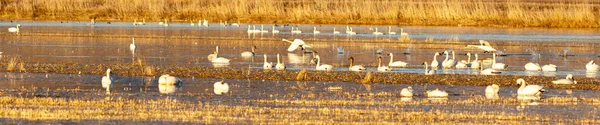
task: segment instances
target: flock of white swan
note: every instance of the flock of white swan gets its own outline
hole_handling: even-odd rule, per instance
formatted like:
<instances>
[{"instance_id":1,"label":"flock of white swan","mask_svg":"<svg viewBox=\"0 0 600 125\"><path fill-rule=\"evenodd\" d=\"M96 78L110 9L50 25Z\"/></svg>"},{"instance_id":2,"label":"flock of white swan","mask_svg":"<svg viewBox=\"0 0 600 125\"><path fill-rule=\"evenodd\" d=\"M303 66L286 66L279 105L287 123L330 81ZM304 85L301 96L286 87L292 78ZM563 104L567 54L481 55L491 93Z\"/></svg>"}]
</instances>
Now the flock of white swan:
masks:
<instances>
[{"instance_id":1,"label":"flock of white swan","mask_svg":"<svg viewBox=\"0 0 600 125\"><path fill-rule=\"evenodd\" d=\"M444 51L445 57L443 61L438 61L437 57L440 53L435 53L430 64L424 62L425 69L424 74L429 75L435 74L438 68L445 68L443 69L454 68L461 69L465 68L480 69L480 74L486 75L493 74L499 74L501 70L505 69L508 65L496 61L496 50L486 40L480 40L478 45L468 45L466 46L482 50L485 52L492 52L492 63L490 68L483 68L477 54L474 54L475 59L471 62L471 53L467 53L468 60L457 61L454 51ZM527 85L524 79L518 79L516 83L520 86L517 92L518 96L540 96L544 91L543 86L535 85ZM393 53L389 53L390 60L388 66L382 65L382 57L378 57L378 62L377 71L382 72L392 71L392 67L407 67L408 63L401 61L394 61L393 57ZM284 39L282 40L291 44L286 51L292 52L299 48L308 53L312 52L312 47L301 39L296 39L292 41ZM525 70L532 71L557 72L556 65L550 64L541 66L537 63L530 62L524 65ZM263 53L264 59L263 69L268 70L275 68L277 70L286 70L286 66L280 59L280 55L277 53L277 63L274 67L272 62L268 62L267 55ZM161 85L174 85L182 83L182 80L168 74L160 76L157 82ZM219 57L219 48L217 45L215 51L207 56L208 60L215 64L229 63L231 60L224 57ZM114 83L114 79L111 76L111 69L107 69L106 74L102 79L102 85L109 93L111 87ZM214 84L214 93L219 95L229 92L229 85L223 81L219 81ZM263 24L259 30L254 26L248 25L247 33L279 33L275 26L271 26L271 31L265 30ZM316 62L315 70L329 71L333 70L333 66L322 62L319 55L315 55L314 58ZM447 97L448 93L442 90L437 89L426 92L428 97ZM566 78L553 81L551 82L555 84L577 84L570 73ZM368 69L363 66L354 64L354 57L349 57L350 62L349 71L364 71ZM486 88L485 92L487 97L488 94L497 96L499 85L493 84ZM587 72L596 72L600 70L600 66L595 64L593 60L585 65ZM401 96L408 97L413 97L413 91L410 86L401 90ZM241 57L252 57L256 55L255 50L257 46L253 46L250 51L241 52ZM8 31L14 33L19 33L20 27L20 23L14 27L9 27ZM356 34L352 27L346 26L346 34L351 35ZM132 37L132 42L129 46L132 52L136 51L135 39ZM203 26L208 27L208 20L198 21L198 26ZM239 26L239 23L228 24L225 22L220 22L222 26ZM298 28L292 27L291 34L302 33ZM381 32L376 27L372 35L385 35ZM392 27L388 27L388 32L384 34L392 35L397 33L392 31ZM134 21L133 25L145 25L145 20L141 22ZM314 26L312 34L317 34L322 33ZM160 22L159 25L168 26L166 19L165 22ZM333 34L341 34L334 27ZM401 36L409 35L401 29ZM384 50L380 49L377 53L380 53ZM194 22L190 24L194 27ZM429 66L433 69L428 70ZM92 20L92 24L95 22Z\"/></svg>"}]
</instances>

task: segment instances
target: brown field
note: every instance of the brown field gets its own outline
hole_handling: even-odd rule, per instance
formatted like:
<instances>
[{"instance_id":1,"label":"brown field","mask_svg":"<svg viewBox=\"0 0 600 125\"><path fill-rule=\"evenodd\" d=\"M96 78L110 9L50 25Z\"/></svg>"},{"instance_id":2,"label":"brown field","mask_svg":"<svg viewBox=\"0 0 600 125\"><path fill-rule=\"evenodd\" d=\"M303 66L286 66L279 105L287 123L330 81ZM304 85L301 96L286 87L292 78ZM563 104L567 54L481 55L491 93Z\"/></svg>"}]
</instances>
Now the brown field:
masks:
<instances>
[{"instance_id":1,"label":"brown field","mask_svg":"<svg viewBox=\"0 0 600 125\"><path fill-rule=\"evenodd\" d=\"M207 19L213 22L223 21L249 23L298 23L321 24L363 24L386 25L406 25L481 26L504 27L552 27L575 28L587 28L600 27L599 8L598 2L565 0L545 1L517 1L510 0L506 1L478 0L423 0L401 1L341 0L320 0L316 1L302 0L285 1L273 0L230 0L226 1L206 0L136 0L130 1L124 0L4 0L0 4L1 19L46 20L88 20L92 19L109 21L133 21L133 19L151 21L161 21L165 19L178 22L196 22L202 19Z\"/></svg>"}]
</instances>

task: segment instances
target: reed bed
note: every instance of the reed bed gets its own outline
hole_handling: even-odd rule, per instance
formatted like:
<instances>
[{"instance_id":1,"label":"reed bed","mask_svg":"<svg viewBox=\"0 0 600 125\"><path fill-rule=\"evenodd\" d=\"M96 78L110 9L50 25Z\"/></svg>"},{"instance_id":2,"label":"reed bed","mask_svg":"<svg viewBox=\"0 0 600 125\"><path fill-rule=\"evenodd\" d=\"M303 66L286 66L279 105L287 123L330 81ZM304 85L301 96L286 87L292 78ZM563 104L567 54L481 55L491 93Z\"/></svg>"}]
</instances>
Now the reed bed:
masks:
<instances>
[{"instance_id":1,"label":"reed bed","mask_svg":"<svg viewBox=\"0 0 600 125\"><path fill-rule=\"evenodd\" d=\"M226 1L204 0L135 0L131 1L121 0L71 0L67 1L59 0L3 0L0 4L3 19L52 20L88 20L92 19L103 20L134 21L132 20L161 21L165 19L175 21L186 22L207 19L214 23L220 20L231 22L258 23L299 23L332 24L370 24L393 25L432 25L465 26L524 27L550 27L581 28L600 27L599 9L600 3L587 1L557 0L550 1L512 0L422 0L401 1L347 0L294 0L290 1L272 0L230 0Z\"/></svg>"}]
</instances>

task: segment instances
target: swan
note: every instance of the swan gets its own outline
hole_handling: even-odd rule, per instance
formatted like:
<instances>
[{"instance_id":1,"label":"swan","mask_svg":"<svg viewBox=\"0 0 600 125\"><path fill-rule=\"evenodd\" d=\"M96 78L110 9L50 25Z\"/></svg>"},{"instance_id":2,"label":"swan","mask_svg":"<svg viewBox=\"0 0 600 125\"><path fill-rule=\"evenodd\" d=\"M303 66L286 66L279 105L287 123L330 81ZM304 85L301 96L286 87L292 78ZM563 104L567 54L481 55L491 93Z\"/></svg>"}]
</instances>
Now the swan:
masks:
<instances>
[{"instance_id":1,"label":"swan","mask_svg":"<svg viewBox=\"0 0 600 125\"><path fill-rule=\"evenodd\" d=\"M202 24L204 27L208 27L208 20L206 20L204 19Z\"/></svg>"},{"instance_id":2,"label":"swan","mask_svg":"<svg viewBox=\"0 0 600 125\"><path fill-rule=\"evenodd\" d=\"M183 82L182 80L177 78L173 76L168 75L170 74L166 74L161 76L160 76L158 80L158 83L164 85L173 85L178 84Z\"/></svg>"},{"instance_id":3,"label":"swan","mask_svg":"<svg viewBox=\"0 0 600 125\"><path fill-rule=\"evenodd\" d=\"M496 53L491 54L493 55L493 61L492 68L495 69L504 69L509 65L507 65L503 63L497 63L496 60Z\"/></svg>"},{"instance_id":4,"label":"swan","mask_svg":"<svg viewBox=\"0 0 600 125\"><path fill-rule=\"evenodd\" d=\"M320 34L320 31L316 30L316 27L313 27L313 34Z\"/></svg>"},{"instance_id":5,"label":"swan","mask_svg":"<svg viewBox=\"0 0 600 125\"><path fill-rule=\"evenodd\" d=\"M132 42L129 47L131 51L135 51L136 49L135 40L136 39L132 38Z\"/></svg>"},{"instance_id":6,"label":"swan","mask_svg":"<svg viewBox=\"0 0 600 125\"><path fill-rule=\"evenodd\" d=\"M480 74L484 75L488 75L499 74L502 72L496 70L492 68L483 69L483 67L479 67L481 68Z\"/></svg>"},{"instance_id":7,"label":"swan","mask_svg":"<svg viewBox=\"0 0 600 125\"><path fill-rule=\"evenodd\" d=\"M230 61L231 60L223 57L218 57L214 59L210 62L215 63L229 63Z\"/></svg>"},{"instance_id":8,"label":"swan","mask_svg":"<svg viewBox=\"0 0 600 125\"><path fill-rule=\"evenodd\" d=\"M144 18L142 22L137 22L137 20L134 20L133 26L134 25L145 25L145 20Z\"/></svg>"},{"instance_id":9,"label":"swan","mask_svg":"<svg viewBox=\"0 0 600 125\"><path fill-rule=\"evenodd\" d=\"M222 80L218 82L215 82L214 86L213 84L214 89L214 93L218 95L224 94L228 92L229 90L229 85Z\"/></svg>"},{"instance_id":10,"label":"swan","mask_svg":"<svg viewBox=\"0 0 600 125\"><path fill-rule=\"evenodd\" d=\"M585 67L586 67L586 72L597 72L600 68L600 66L594 63L594 60L591 60L591 61L587 63Z\"/></svg>"},{"instance_id":11,"label":"swan","mask_svg":"<svg viewBox=\"0 0 600 125\"><path fill-rule=\"evenodd\" d=\"M299 47L300 47L304 50L311 48L311 47L302 40L300 39L294 39L294 41L290 41L286 39L282 39L282 41L285 41L292 44L288 47L287 51L290 52L292 52L298 48Z\"/></svg>"},{"instance_id":12,"label":"swan","mask_svg":"<svg viewBox=\"0 0 600 125\"><path fill-rule=\"evenodd\" d=\"M492 45L488 44L490 43L484 40L479 40L480 44L481 45L467 45L467 47L473 47L483 50L485 52L496 52L497 50L490 46Z\"/></svg>"},{"instance_id":13,"label":"swan","mask_svg":"<svg viewBox=\"0 0 600 125\"><path fill-rule=\"evenodd\" d=\"M237 23L233 23L229 25L232 26L234 26L239 27L240 25L240 23L238 19Z\"/></svg>"},{"instance_id":14,"label":"swan","mask_svg":"<svg viewBox=\"0 0 600 125\"><path fill-rule=\"evenodd\" d=\"M541 67L542 71L547 72L553 72L557 71L557 66L553 64L548 64Z\"/></svg>"},{"instance_id":15,"label":"swan","mask_svg":"<svg viewBox=\"0 0 600 125\"><path fill-rule=\"evenodd\" d=\"M354 65L354 59L355 58L351 57L347 60L350 60L350 65L349 70L352 71L363 71L367 69L361 65Z\"/></svg>"},{"instance_id":16,"label":"swan","mask_svg":"<svg viewBox=\"0 0 600 125\"><path fill-rule=\"evenodd\" d=\"M389 35L393 35L397 33L396 32L392 32L391 30L391 26L388 26L388 33Z\"/></svg>"},{"instance_id":17,"label":"swan","mask_svg":"<svg viewBox=\"0 0 600 125\"><path fill-rule=\"evenodd\" d=\"M340 32L338 30L337 32L335 27L333 27L333 34L340 34Z\"/></svg>"},{"instance_id":18,"label":"swan","mask_svg":"<svg viewBox=\"0 0 600 125\"><path fill-rule=\"evenodd\" d=\"M248 24L247 33L254 33L256 32L252 29L251 28L250 24L249 26Z\"/></svg>"},{"instance_id":19,"label":"swan","mask_svg":"<svg viewBox=\"0 0 600 125\"><path fill-rule=\"evenodd\" d=\"M500 88L499 87L497 84L494 84L487 86L485 90L485 94L497 94Z\"/></svg>"},{"instance_id":20,"label":"swan","mask_svg":"<svg viewBox=\"0 0 600 125\"><path fill-rule=\"evenodd\" d=\"M8 32L15 33L19 33L20 29L20 26L22 25L18 24L17 23L16 27L12 27L8 28Z\"/></svg>"},{"instance_id":21,"label":"swan","mask_svg":"<svg viewBox=\"0 0 600 125\"><path fill-rule=\"evenodd\" d=\"M468 61L462 60L456 63L455 67L460 69L461 68L467 68L467 66L470 62L470 53L467 53L468 59ZM454 56L454 53L453 54Z\"/></svg>"},{"instance_id":22,"label":"swan","mask_svg":"<svg viewBox=\"0 0 600 125\"><path fill-rule=\"evenodd\" d=\"M195 23L192 23L194 22L190 20L190 26L194 27L195 25Z\"/></svg>"},{"instance_id":23,"label":"swan","mask_svg":"<svg viewBox=\"0 0 600 125\"><path fill-rule=\"evenodd\" d=\"M541 70L541 68L539 64L538 63L534 63L530 62L528 63L524 66L526 70L531 71L537 71Z\"/></svg>"},{"instance_id":24,"label":"swan","mask_svg":"<svg viewBox=\"0 0 600 125\"><path fill-rule=\"evenodd\" d=\"M279 30L276 30L274 25L273 27L272 25L272 33L275 34L279 33Z\"/></svg>"},{"instance_id":25,"label":"swan","mask_svg":"<svg viewBox=\"0 0 600 125\"><path fill-rule=\"evenodd\" d=\"M409 34L403 31L403 28L400 28L401 32L400 35L403 36L408 36Z\"/></svg>"},{"instance_id":26,"label":"swan","mask_svg":"<svg viewBox=\"0 0 600 125\"><path fill-rule=\"evenodd\" d=\"M241 53L241 56L244 57L250 57L255 56L255 49L258 47L254 46L252 48L251 46L251 51L245 51Z\"/></svg>"},{"instance_id":27,"label":"swan","mask_svg":"<svg viewBox=\"0 0 600 125\"><path fill-rule=\"evenodd\" d=\"M291 32L293 34L299 34L303 32L296 27L296 29L295 31L293 26Z\"/></svg>"},{"instance_id":28,"label":"swan","mask_svg":"<svg viewBox=\"0 0 600 125\"><path fill-rule=\"evenodd\" d=\"M277 60L276 69L279 70L285 70L286 68L285 64L281 61L280 60L280 54L277 54Z\"/></svg>"},{"instance_id":29,"label":"swan","mask_svg":"<svg viewBox=\"0 0 600 125\"><path fill-rule=\"evenodd\" d=\"M422 63L425 65L425 75L430 75L435 74L435 70L431 69L430 71L428 68L428 63L426 62Z\"/></svg>"},{"instance_id":30,"label":"swan","mask_svg":"<svg viewBox=\"0 0 600 125\"><path fill-rule=\"evenodd\" d=\"M261 29L260 32L263 33L268 33L269 31L268 30L264 30L264 25L261 25Z\"/></svg>"},{"instance_id":31,"label":"swan","mask_svg":"<svg viewBox=\"0 0 600 125\"><path fill-rule=\"evenodd\" d=\"M414 92L411 86L408 86L408 87L401 90L400 95L403 97L411 97L415 94L413 94Z\"/></svg>"},{"instance_id":32,"label":"swan","mask_svg":"<svg viewBox=\"0 0 600 125\"><path fill-rule=\"evenodd\" d=\"M320 63L321 59L320 61L320 57L321 56L317 55L315 57L317 61L316 68L316 70L322 70L331 71L333 67L332 65L324 64L322 64Z\"/></svg>"},{"instance_id":33,"label":"swan","mask_svg":"<svg viewBox=\"0 0 600 125\"><path fill-rule=\"evenodd\" d=\"M446 58L445 59L442 63L442 67L445 68L451 68L457 63L453 60L455 59L449 59L449 53L446 51L443 53L446 54Z\"/></svg>"},{"instance_id":34,"label":"swan","mask_svg":"<svg viewBox=\"0 0 600 125\"><path fill-rule=\"evenodd\" d=\"M393 53L389 53L390 59L390 61L388 65L391 67L407 67L407 63L402 61L395 61L394 63L393 58Z\"/></svg>"},{"instance_id":35,"label":"swan","mask_svg":"<svg viewBox=\"0 0 600 125\"><path fill-rule=\"evenodd\" d=\"M349 31L348 32L348 27L347 25L347 29L346 33L349 35L354 35L357 33L355 32L354 32L352 27L349 27Z\"/></svg>"},{"instance_id":36,"label":"swan","mask_svg":"<svg viewBox=\"0 0 600 125\"><path fill-rule=\"evenodd\" d=\"M111 69L107 69L106 72L106 76L103 76L101 81L102 85L102 87L107 89L107 91L110 91L110 87L114 84L114 81L113 76L112 78L110 74L112 73Z\"/></svg>"},{"instance_id":37,"label":"swan","mask_svg":"<svg viewBox=\"0 0 600 125\"><path fill-rule=\"evenodd\" d=\"M378 57L378 63L379 61L377 70L381 72L385 72L393 70L391 69L393 68L386 66L382 66L382 57Z\"/></svg>"},{"instance_id":38,"label":"swan","mask_svg":"<svg viewBox=\"0 0 600 125\"><path fill-rule=\"evenodd\" d=\"M216 50L211 54L208 55L207 58L210 62L211 61L216 58L217 58L218 50L219 50L219 46L216 46Z\"/></svg>"},{"instance_id":39,"label":"swan","mask_svg":"<svg viewBox=\"0 0 600 125\"><path fill-rule=\"evenodd\" d=\"M437 56L441 54L437 52L434 54L433 61L431 63L431 67L434 68L438 68L439 67L439 63L441 63L437 60Z\"/></svg>"},{"instance_id":40,"label":"swan","mask_svg":"<svg viewBox=\"0 0 600 125\"><path fill-rule=\"evenodd\" d=\"M480 68L480 64L478 58L478 54L474 54L475 56L475 60L469 64L472 64L470 66L472 69L476 69Z\"/></svg>"},{"instance_id":41,"label":"swan","mask_svg":"<svg viewBox=\"0 0 600 125\"><path fill-rule=\"evenodd\" d=\"M273 65L271 62L267 62L267 56L268 55L264 54L264 60L263 69L270 69L274 66Z\"/></svg>"},{"instance_id":42,"label":"swan","mask_svg":"<svg viewBox=\"0 0 600 125\"><path fill-rule=\"evenodd\" d=\"M577 84L577 81L575 81L572 74L568 74L565 79L561 79L552 81L553 84Z\"/></svg>"},{"instance_id":43,"label":"swan","mask_svg":"<svg viewBox=\"0 0 600 125\"><path fill-rule=\"evenodd\" d=\"M427 97L448 97L448 93L444 91L440 90L437 88L435 90L431 90L426 92Z\"/></svg>"},{"instance_id":44,"label":"swan","mask_svg":"<svg viewBox=\"0 0 600 125\"><path fill-rule=\"evenodd\" d=\"M346 34L351 34L352 31L351 30L349 26L346 26Z\"/></svg>"},{"instance_id":45,"label":"swan","mask_svg":"<svg viewBox=\"0 0 600 125\"><path fill-rule=\"evenodd\" d=\"M545 90L544 91L543 86L535 85L527 85L524 79L520 78L517 81L517 85L519 85L520 86L517 92L518 96L540 96Z\"/></svg>"},{"instance_id":46,"label":"swan","mask_svg":"<svg viewBox=\"0 0 600 125\"><path fill-rule=\"evenodd\" d=\"M383 35L383 33L378 31L378 28L375 28L375 32L373 32L373 35Z\"/></svg>"}]
</instances>

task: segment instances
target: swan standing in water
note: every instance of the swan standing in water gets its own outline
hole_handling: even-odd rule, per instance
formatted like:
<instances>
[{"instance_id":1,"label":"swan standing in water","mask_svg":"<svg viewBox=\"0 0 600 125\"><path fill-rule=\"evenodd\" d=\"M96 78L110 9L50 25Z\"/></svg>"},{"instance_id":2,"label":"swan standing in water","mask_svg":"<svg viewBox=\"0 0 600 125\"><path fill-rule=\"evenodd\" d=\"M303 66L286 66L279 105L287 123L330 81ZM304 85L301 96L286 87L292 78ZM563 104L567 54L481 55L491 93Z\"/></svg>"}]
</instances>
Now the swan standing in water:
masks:
<instances>
[{"instance_id":1,"label":"swan standing in water","mask_svg":"<svg viewBox=\"0 0 600 125\"><path fill-rule=\"evenodd\" d=\"M401 90L400 95L403 97L411 97L415 94L413 94L414 92L411 86L408 86L408 87Z\"/></svg>"},{"instance_id":2,"label":"swan standing in water","mask_svg":"<svg viewBox=\"0 0 600 125\"><path fill-rule=\"evenodd\" d=\"M557 71L557 67L556 69L557 66L553 64L547 64L549 65L545 65L541 67L541 70L545 72L553 72Z\"/></svg>"},{"instance_id":3,"label":"swan standing in water","mask_svg":"<svg viewBox=\"0 0 600 125\"><path fill-rule=\"evenodd\" d=\"M159 85L160 84L167 85L173 85L178 84L183 82L182 80L177 78L173 76L168 75L170 74L167 74L160 76L158 80Z\"/></svg>"},{"instance_id":4,"label":"swan standing in water","mask_svg":"<svg viewBox=\"0 0 600 125\"><path fill-rule=\"evenodd\" d=\"M265 53L264 56L264 60L263 69L272 69L273 66L271 62L267 62L267 57Z\"/></svg>"},{"instance_id":5,"label":"swan standing in water","mask_svg":"<svg viewBox=\"0 0 600 125\"><path fill-rule=\"evenodd\" d=\"M586 72L597 72L600 68L600 66L594 63L594 60L591 60L591 61L587 63L585 67L586 67Z\"/></svg>"},{"instance_id":6,"label":"swan standing in water","mask_svg":"<svg viewBox=\"0 0 600 125\"><path fill-rule=\"evenodd\" d=\"M319 34L322 33L315 28L317 27L313 27L313 34Z\"/></svg>"},{"instance_id":7,"label":"swan standing in water","mask_svg":"<svg viewBox=\"0 0 600 125\"><path fill-rule=\"evenodd\" d=\"M390 61L388 65L391 67L407 67L407 63L402 61L395 61L394 63L393 58L393 53L389 53L388 55L390 56Z\"/></svg>"},{"instance_id":8,"label":"swan standing in water","mask_svg":"<svg viewBox=\"0 0 600 125\"><path fill-rule=\"evenodd\" d=\"M531 71L537 71L541 70L541 68L539 64L538 63L534 63L530 62L528 63L524 66L526 70Z\"/></svg>"},{"instance_id":9,"label":"swan standing in water","mask_svg":"<svg viewBox=\"0 0 600 125\"><path fill-rule=\"evenodd\" d=\"M428 67L428 63L426 62L422 63L425 65L425 75L430 75L435 74L435 70L433 69L429 70Z\"/></svg>"},{"instance_id":10,"label":"swan standing in water","mask_svg":"<svg viewBox=\"0 0 600 125\"><path fill-rule=\"evenodd\" d=\"M383 35L383 33L378 31L378 28L375 28L375 32L373 32L373 35Z\"/></svg>"},{"instance_id":11,"label":"swan standing in water","mask_svg":"<svg viewBox=\"0 0 600 125\"><path fill-rule=\"evenodd\" d=\"M276 69L279 70L285 70L286 68L285 64L281 61L280 60L280 54L277 54L277 60Z\"/></svg>"},{"instance_id":12,"label":"swan standing in water","mask_svg":"<svg viewBox=\"0 0 600 125\"><path fill-rule=\"evenodd\" d=\"M454 59L449 59L449 53L446 51L443 53L446 54L446 58L445 59L442 63L442 67L445 68L452 68L456 63Z\"/></svg>"},{"instance_id":13,"label":"swan standing in water","mask_svg":"<svg viewBox=\"0 0 600 125\"><path fill-rule=\"evenodd\" d=\"M570 84L568 85L573 84L577 84L577 81L575 81L572 74L568 74L565 79L561 79L552 81L553 84Z\"/></svg>"},{"instance_id":14,"label":"swan standing in water","mask_svg":"<svg viewBox=\"0 0 600 125\"><path fill-rule=\"evenodd\" d=\"M434 55L433 60L431 63L431 68L434 69L439 67L439 63L441 63L437 60L437 56L440 55L437 51Z\"/></svg>"},{"instance_id":15,"label":"swan standing in water","mask_svg":"<svg viewBox=\"0 0 600 125\"><path fill-rule=\"evenodd\" d=\"M129 47L132 52L135 52L136 49L135 40L136 39L132 38L132 42Z\"/></svg>"},{"instance_id":16,"label":"swan standing in water","mask_svg":"<svg viewBox=\"0 0 600 125\"><path fill-rule=\"evenodd\" d=\"M210 62L211 61L215 59L216 57L217 59L217 55L219 50L219 46L214 47L216 48L214 52L213 53L208 55L207 58Z\"/></svg>"},{"instance_id":17,"label":"swan standing in water","mask_svg":"<svg viewBox=\"0 0 600 125\"><path fill-rule=\"evenodd\" d=\"M355 58L351 57L347 60L350 60L350 65L349 70L352 71L363 71L367 69L361 65L354 65L354 59Z\"/></svg>"},{"instance_id":18,"label":"swan standing in water","mask_svg":"<svg viewBox=\"0 0 600 125\"><path fill-rule=\"evenodd\" d=\"M388 26L388 33L389 35L393 35L397 33L396 32L392 32L391 29L392 29L391 26Z\"/></svg>"},{"instance_id":19,"label":"swan standing in water","mask_svg":"<svg viewBox=\"0 0 600 125\"><path fill-rule=\"evenodd\" d=\"M403 28L400 28L401 31L400 34L401 37L408 36L409 34L403 31Z\"/></svg>"},{"instance_id":20,"label":"swan standing in water","mask_svg":"<svg viewBox=\"0 0 600 125\"><path fill-rule=\"evenodd\" d=\"M469 64L472 64L470 66L472 69L476 69L480 68L480 64L478 58L478 54L474 54L475 56L475 60Z\"/></svg>"},{"instance_id":21,"label":"swan standing in water","mask_svg":"<svg viewBox=\"0 0 600 125\"><path fill-rule=\"evenodd\" d=\"M317 61L316 68L316 70L322 70L331 71L333 67L332 65L324 64L319 63L321 62L320 57L319 55L315 55L317 56L315 57Z\"/></svg>"},{"instance_id":22,"label":"swan standing in water","mask_svg":"<svg viewBox=\"0 0 600 125\"><path fill-rule=\"evenodd\" d=\"M506 64L502 63L497 63L496 60L496 53L491 54L493 55L493 61L492 68L495 69L504 69L508 66Z\"/></svg>"},{"instance_id":23,"label":"swan standing in water","mask_svg":"<svg viewBox=\"0 0 600 125\"><path fill-rule=\"evenodd\" d=\"M426 92L427 97L432 98L441 98L448 97L448 93L444 91L440 90L437 87L435 90L431 90Z\"/></svg>"},{"instance_id":24,"label":"swan standing in water","mask_svg":"<svg viewBox=\"0 0 600 125\"><path fill-rule=\"evenodd\" d=\"M377 70L381 72L385 72L390 71L393 69L387 66L383 66L382 63L382 57L378 57L378 66Z\"/></svg>"},{"instance_id":25,"label":"swan standing in water","mask_svg":"<svg viewBox=\"0 0 600 125\"><path fill-rule=\"evenodd\" d=\"M218 95L221 95L227 93L229 90L229 85L222 80L218 82L215 82L214 86L213 84L214 89L214 93Z\"/></svg>"},{"instance_id":26,"label":"swan standing in water","mask_svg":"<svg viewBox=\"0 0 600 125\"><path fill-rule=\"evenodd\" d=\"M251 49L251 51L245 51L241 53L241 56L246 58L249 57L255 56L255 50L257 47L256 46L252 46Z\"/></svg>"},{"instance_id":27,"label":"swan standing in water","mask_svg":"<svg viewBox=\"0 0 600 125\"><path fill-rule=\"evenodd\" d=\"M111 69L107 69L106 72L106 76L103 76L101 81L103 89L104 88L106 88L107 93L111 92L110 91L110 89L114 83L114 80L112 76L111 75L112 72Z\"/></svg>"},{"instance_id":28,"label":"swan standing in water","mask_svg":"<svg viewBox=\"0 0 600 125\"><path fill-rule=\"evenodd\" d=\"M17 33L17 35L20 31L20 26L22 25L18 24L17 23L16 27L12 27L8 28L8 32L15 33Z\"/></svg>"},{"instance_id":29,"label":"swan standing in water","mask_svg":"<svg viewBox=\"0 0 600 125\"><path fill-rule=\"evenodd\" d=\"M518 96L540 96L545 90L544 91L543 86L535 85L527 85L524 79L520 78L517 81L517 85L519 85L520 86L517 92Z\"/></svg>"}]
</instances>

